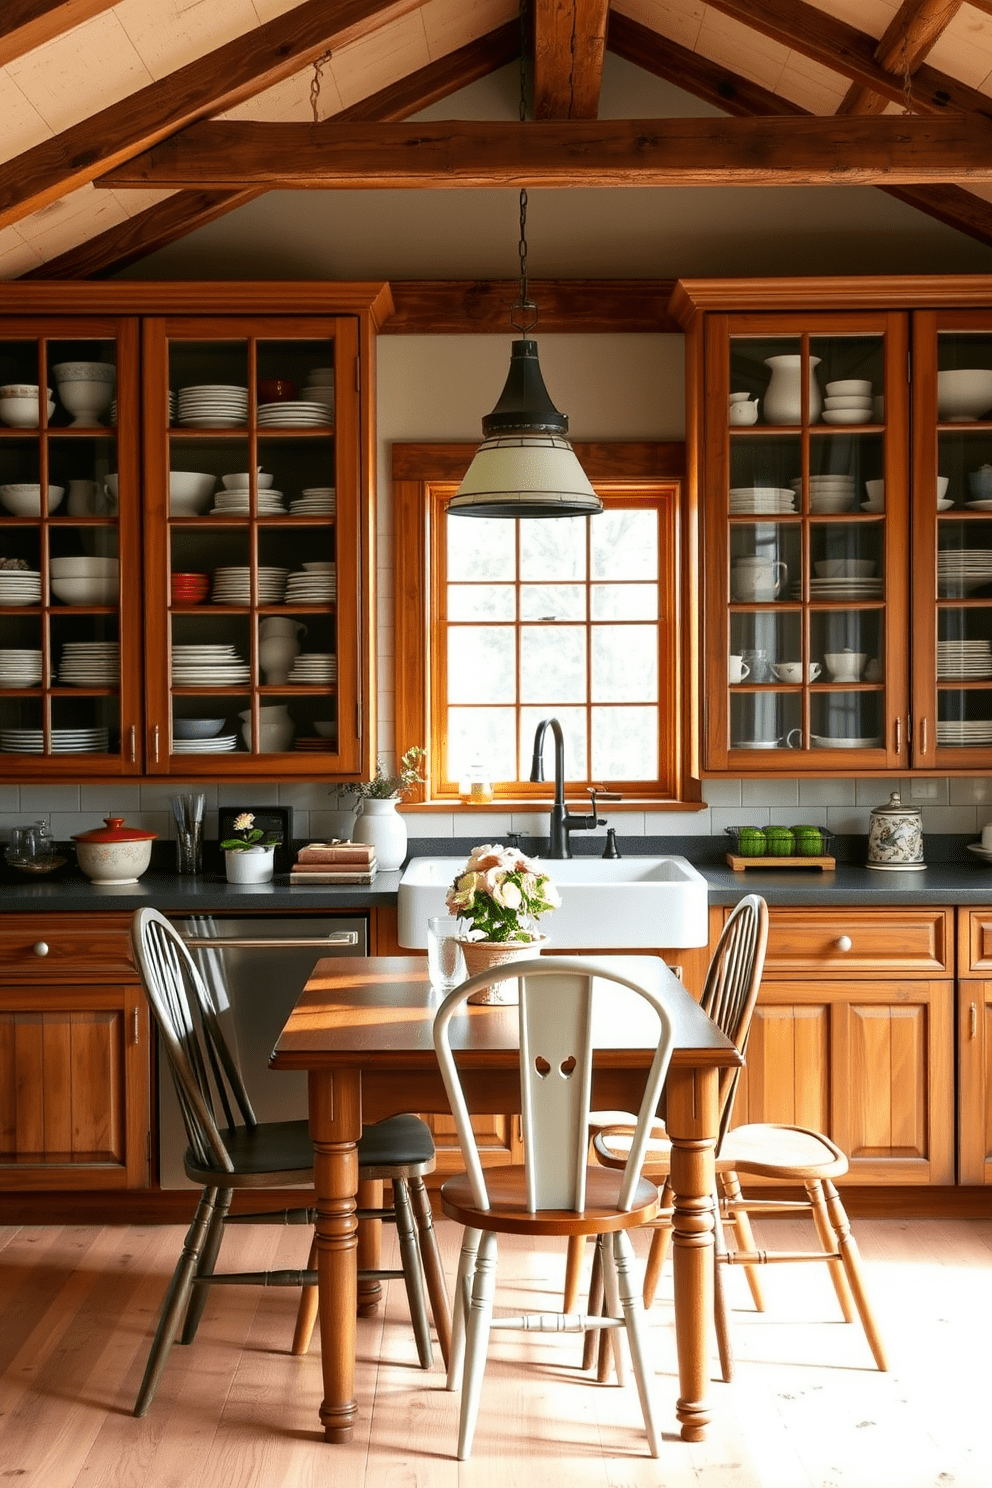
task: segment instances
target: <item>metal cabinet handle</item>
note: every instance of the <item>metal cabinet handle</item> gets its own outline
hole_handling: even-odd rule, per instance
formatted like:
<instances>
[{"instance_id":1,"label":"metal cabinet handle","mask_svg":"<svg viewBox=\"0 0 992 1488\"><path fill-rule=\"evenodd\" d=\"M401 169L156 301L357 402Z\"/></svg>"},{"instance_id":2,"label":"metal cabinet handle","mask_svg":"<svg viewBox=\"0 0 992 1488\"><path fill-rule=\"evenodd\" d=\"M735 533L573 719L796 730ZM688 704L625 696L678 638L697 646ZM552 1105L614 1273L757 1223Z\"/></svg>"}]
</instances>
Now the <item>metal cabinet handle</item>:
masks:
<instances>
[{"instance_id":1,"label":"metal cabinet handle","mask_svg":"<svg viewBox=\"0 0 992 1488\"><path fill-rule=\"evenodd\" d=\"M977 1035L977 1003L971 1002L969 1010L969 1035L970 1039L975 1039Z\"/></svg>"},{"instance_id":2,"label":"metal cabinet handle","mask_svg":"<svg viewBox=\"0 0 992 1488\"><path fill-rule=\"evenodd\" d=\"M928 746L927 743L927 720L925 717L920 720L920 749L921 755L926 755Z\"/></svg>"},{"instance_id":3,"label":"metal cabinet handle","mask_svg":"<svg viewBox=\"0 0 992 1488\"><path fill-rule=\"evenodd\" d=\"M153 762L157 764L159 761L159 751L160 729L159 725L155 725L153 729Z\"/></svg>"},{"instance_id":4,"label":"metal cabinet handle","mask_svg":"<svg viewBox=\"0 0 992 1488\"><path fill-rule=\"evenodd\" d=\"M835 942L835 948L841 952L849 952L852 948L852 939L847 935L840 935Z\"/></svg>"},{"instance_id":5,"label":"metal cabinet handle","mask_svg":"<svg viewBox=\"0 0 992 1488\"><path fill-rule=\"evenodd\" d=\"M244 937L223 938L219 937L182 937L188 948L248 948L255 949L312 948L327 948L333 946L357 946L359 942L358 932L333 932L326 937L282 937L265 939Z\"/></svg>"},{"instance_id":6,"label":"metal cabinet handle","mask_svg":"<svg viewBox=\"0 0 992 1488\"><path fill-rule=\"evenodd\" d=\"M900 755L902 751L902 721L901 717L897 717L895 721L895 752Z\"/></svg>"},{"instance_id":7,"label":"metal cabinet handle","mask_svg":"<svg viewBox=\"0 0 992 1488\"><path fill-rule=\"evenodd\" d=\"M46 957L49 953L49 945L43 941L39 941L34 944L32 948L34 954L39 957Z\"/></svg>"},{"instance_id":8,"label":"metal cabinet handle","mask_svg":"<svg viewBox=\"0 0 992 1488\"><path fill-rule=\"evenodd\" d=\"M136 726L132 724L129 730L129 747L130 763L136 763Z\"/></svg>"}]
</instances>

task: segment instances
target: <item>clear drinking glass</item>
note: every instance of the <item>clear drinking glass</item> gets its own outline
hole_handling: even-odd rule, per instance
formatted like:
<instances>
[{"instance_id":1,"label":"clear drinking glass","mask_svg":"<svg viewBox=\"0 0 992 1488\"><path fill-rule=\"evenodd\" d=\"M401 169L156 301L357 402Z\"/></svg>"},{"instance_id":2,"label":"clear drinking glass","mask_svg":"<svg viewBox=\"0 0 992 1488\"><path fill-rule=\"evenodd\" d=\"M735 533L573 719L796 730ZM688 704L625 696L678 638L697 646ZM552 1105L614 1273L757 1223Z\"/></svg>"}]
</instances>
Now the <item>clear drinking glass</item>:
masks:
<instances>
[{"instance_id":1,"label":"clear drinking glass","mask_svg":"<svg viewBox=\"0 0 992 1488\"><path fill-rule=\"evenodd\" d=\"M429 976L433 986L442 991L450 991L465 979L466 971L463 953L457 939L461 932L459 918L452 916L429 917L427 924L427 943Z\"/></svg>"},{"instance_id":2,"label":"clear drinking glass","mask_svg":"<svg viewBox=\"0 0 992 1488\"><path fill-rule=\"evenodd\" d=\"M176 857L177 871L182 874L196 874L202 872L203 821L205 798L204 793L187 793L171 798L176 825Z\"/></svg>"}]
</instances>

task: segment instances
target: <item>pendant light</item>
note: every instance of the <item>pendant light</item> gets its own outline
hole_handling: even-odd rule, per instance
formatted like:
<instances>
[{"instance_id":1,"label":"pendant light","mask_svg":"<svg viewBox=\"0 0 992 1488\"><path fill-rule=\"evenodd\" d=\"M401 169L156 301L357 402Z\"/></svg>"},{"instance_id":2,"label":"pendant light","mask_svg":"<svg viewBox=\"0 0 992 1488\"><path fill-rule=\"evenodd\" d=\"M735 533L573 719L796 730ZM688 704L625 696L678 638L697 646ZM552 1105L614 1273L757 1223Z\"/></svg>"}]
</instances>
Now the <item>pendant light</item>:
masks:
<instances>
[{"instance_id":1,"label":"pendant light","mask_svg":"<svg viewBox=\"0 0 992 1488\"><path fill-rule=\"evenodd\" d=\"M587 478L567 438L568 418L553 405L540 371L537 342L525 334L537 324L537 306L528 296L526 223L527 191L520 192L520 297L510 311L510 324L522 337L512 342L509 373L498 403L482 422L484 438L448 510L453 515L506 518L550 518L594 515L604 508Z\"/></svg>"}]
</instances>

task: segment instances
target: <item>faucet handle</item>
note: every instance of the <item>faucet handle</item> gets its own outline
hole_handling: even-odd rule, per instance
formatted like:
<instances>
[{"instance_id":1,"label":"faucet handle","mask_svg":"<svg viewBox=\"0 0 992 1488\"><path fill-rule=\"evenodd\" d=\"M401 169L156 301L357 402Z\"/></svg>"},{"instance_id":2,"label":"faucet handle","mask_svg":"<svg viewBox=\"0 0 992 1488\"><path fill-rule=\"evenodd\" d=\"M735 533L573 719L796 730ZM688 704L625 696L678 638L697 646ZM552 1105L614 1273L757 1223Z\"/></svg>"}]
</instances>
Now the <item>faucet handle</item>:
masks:
<instances>
[{"instance_id":1,"label":"faucet handle","mask_svg":"<svg viewBox=\"0 0 992 1488\"><path fill-rule=\"evenodd\" d=\"M589 787L586 792L591 796L592 812L593 817L598 817L598 810L597 799L608 801L622 801L622 793L609 791L600 788ZM606 825L605 821L597 819L596 825Z\"/></svg>"}]
</instances>

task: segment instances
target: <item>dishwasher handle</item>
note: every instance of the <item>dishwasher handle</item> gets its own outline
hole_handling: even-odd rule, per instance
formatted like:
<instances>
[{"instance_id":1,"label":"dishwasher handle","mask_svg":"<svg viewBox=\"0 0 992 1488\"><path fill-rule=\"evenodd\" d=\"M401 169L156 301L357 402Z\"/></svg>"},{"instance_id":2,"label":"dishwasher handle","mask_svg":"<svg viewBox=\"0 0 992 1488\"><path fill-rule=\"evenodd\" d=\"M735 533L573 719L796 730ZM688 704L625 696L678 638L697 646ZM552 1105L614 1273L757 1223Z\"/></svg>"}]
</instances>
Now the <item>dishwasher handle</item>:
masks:
<instances>
[{"instance_id":1,"label":"dishwasher handle","mask_svg":"<svg viewBox=\"0 0 992 1488\"><path fill-rule=\"evenodd\" d=\"M244 948L259 949L306 948L311 949L347 946L357 947L359 943L358 931L338 931L323 937L281 937L269 938L239 937L183 937L184 944L189 948Z\"/></svg>"}]
</instances>

